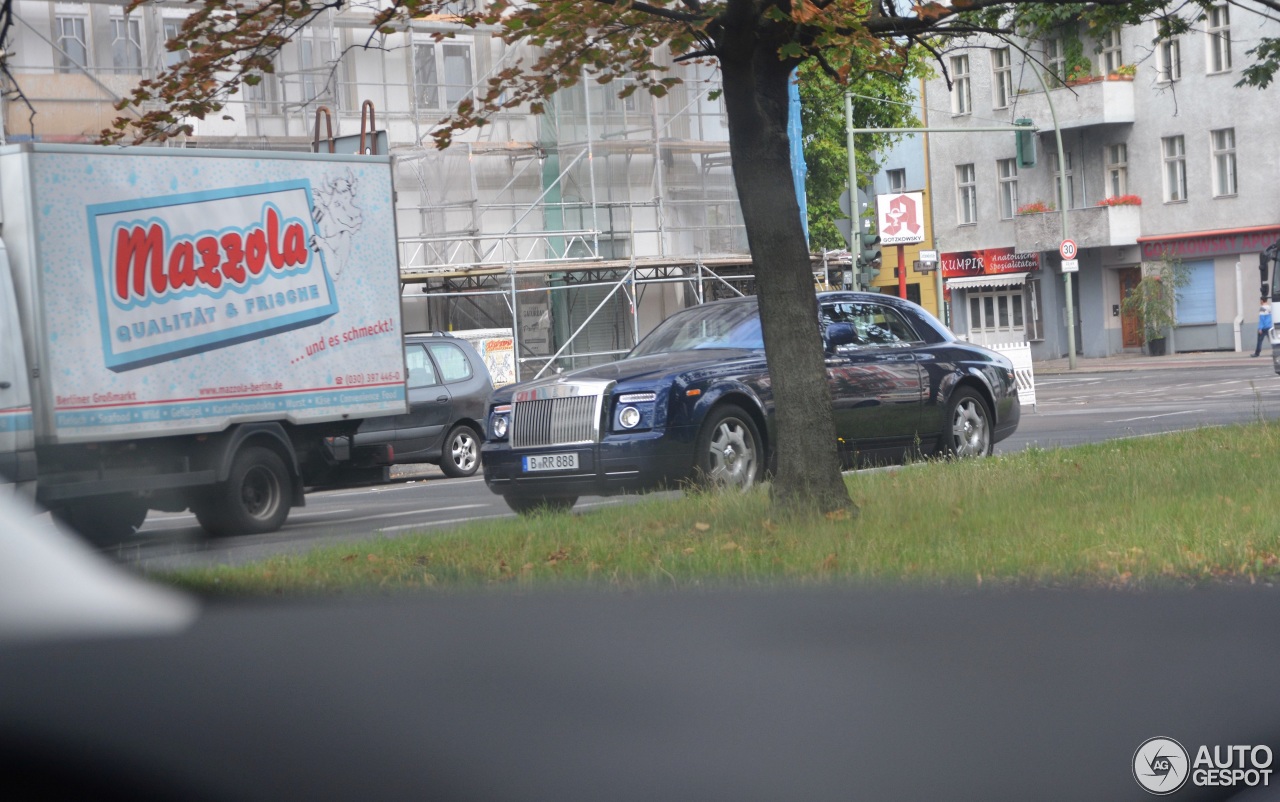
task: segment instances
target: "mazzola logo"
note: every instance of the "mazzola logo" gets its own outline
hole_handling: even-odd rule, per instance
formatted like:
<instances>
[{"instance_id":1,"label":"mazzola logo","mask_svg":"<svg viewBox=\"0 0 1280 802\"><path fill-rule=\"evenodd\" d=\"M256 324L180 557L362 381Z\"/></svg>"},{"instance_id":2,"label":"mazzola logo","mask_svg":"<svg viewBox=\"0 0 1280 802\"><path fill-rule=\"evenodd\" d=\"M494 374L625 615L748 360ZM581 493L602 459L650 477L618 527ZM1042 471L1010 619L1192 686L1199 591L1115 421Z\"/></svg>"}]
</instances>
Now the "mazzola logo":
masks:
<instances>
[{"instance_id":1,"label":"mazzola logo","mask_svg":"<svg viewBox=\"0 0 1280 802\"><path fill-rule=\"evenodd\" d=\"M1134 753L1132 769L1135 779L1143 789L1155 795L1163 795L1170 794L1180 789L1187 781L1189 770L1189 761L1187 752L1177 740L1165 737L1153 737L1143 742Z\"/></svg>"},{"instance_id":2,"label":"mazzola logo","mask_svg":"<svg viewBox=\"0 0 1280 802\"><path fill-rule=\"evenodd\" d=\"M105 366L114 371L124 371L259 339L272 334L318 324L338 313L337 297L324 255L353 251L352 237L359 229L359 215L348 214L326 229L329 247L319 248L310 179L304 179L102 203L87 208Z\"/></svg>"}]
</instances>

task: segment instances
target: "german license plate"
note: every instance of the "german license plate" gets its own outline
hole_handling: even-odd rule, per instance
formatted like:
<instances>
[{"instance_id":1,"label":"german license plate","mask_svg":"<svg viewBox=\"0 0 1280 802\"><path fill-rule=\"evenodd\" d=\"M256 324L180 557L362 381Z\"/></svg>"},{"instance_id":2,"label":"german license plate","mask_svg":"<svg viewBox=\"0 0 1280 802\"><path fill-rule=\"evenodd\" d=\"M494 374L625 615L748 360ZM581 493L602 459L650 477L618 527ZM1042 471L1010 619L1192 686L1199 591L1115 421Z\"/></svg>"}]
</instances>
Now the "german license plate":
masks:
<instances>
[{"instance_id":1,"label":"german license plate","mask_svg":"<svg viewBox=\"0 0 1280 802\"><path fill-rule=\"evenodd\" d=\"M578 469L578 453L559 453L557 454L545 454L523 457L523 468L525 472L573 470Z\"/></svg>"}]
</instances>

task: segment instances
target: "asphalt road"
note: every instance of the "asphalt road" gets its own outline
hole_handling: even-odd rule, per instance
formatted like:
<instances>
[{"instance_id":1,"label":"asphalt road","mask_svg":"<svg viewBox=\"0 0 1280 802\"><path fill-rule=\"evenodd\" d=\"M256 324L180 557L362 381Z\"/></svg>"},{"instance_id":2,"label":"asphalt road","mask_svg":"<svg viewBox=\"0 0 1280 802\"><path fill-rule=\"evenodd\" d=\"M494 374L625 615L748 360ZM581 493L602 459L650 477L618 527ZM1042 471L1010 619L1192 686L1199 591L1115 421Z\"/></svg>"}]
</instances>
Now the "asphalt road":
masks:
<instances>
[{"instance_id":1,"label":"asphalt road","mask_svg":"<svg viewBox=\"0 0 1280 802\"><path fill-rule=\"evenodd\" d=\"M1037 408L1024 407L1019 431L996 447L996 453L1011 453L1033 446L1050 448L1199 427L1280 418L1280 379L1269 370L1269 363L1200 368L1194 371L1163 369L1048 375L1036 379ZM408 530L442 529L472 520L513 517L501 499L488 491L481 478L447 479L433 468L423 478L381 486L312 493L305 508L295 509L281 531L265 535L207 539L191 514L152 512L136 539L109 550L121 561L151 570L253 561L277 554L303 552L320 545L395 535ZM599 505L626 503L626 499L584 498L574 509L587 510Z\"/></svg>"}]
</instances>

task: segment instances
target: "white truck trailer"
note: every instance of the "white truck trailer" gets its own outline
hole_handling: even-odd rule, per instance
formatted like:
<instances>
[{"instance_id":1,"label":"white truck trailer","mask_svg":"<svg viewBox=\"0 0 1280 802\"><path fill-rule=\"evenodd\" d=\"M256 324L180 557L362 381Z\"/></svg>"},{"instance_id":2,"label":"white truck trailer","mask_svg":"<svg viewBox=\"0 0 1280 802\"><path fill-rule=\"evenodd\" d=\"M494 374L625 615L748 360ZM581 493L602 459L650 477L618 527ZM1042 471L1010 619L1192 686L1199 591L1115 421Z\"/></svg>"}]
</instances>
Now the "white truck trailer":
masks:
<instances>
[{"instance_id":1,"label":"white truck trailer","mask_svg":"<svg viewBox=\"0 0 1280 802\"><path fill-rule=\"evenodd\" d=\"M356 449L352 439L360 419L407 411L391 160L387 157L23 144L0 147L0 482L14 483L91 538L120 538L140 527L149 509L190 510L211 534L261 533L277 530L308 487L345 468L387 463L388 449Z\"/></svg>"}]
</instances>

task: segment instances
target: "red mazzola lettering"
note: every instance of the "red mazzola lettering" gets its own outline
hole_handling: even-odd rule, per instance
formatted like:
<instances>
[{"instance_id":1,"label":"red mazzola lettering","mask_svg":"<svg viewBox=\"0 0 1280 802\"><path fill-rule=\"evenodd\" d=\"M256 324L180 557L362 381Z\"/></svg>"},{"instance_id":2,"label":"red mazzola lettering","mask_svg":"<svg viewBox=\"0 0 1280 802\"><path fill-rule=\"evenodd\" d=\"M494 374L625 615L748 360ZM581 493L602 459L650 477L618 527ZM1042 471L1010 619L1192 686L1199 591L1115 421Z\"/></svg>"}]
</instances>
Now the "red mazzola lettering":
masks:
<instances>
[{"instance_id":1,"label":"red mazzola lettering","mask_svg":"<svg viewBox=\"0 0 1280 802\"><path fill-rule=\"evenodd\" d=\"M197 287L217 291L225 283L241 287L264 273L267 267L280 271L306 264L309 258L307 229L297 220L282 220L279 210L269 203L264 208L263 219L244 230L225 230L217 235L189 236L170 238L161 223L122 225L114 231L113 291L117 301L126 302L148 298L161 298L170 293Z\"/></svg>"}]
</instances>

